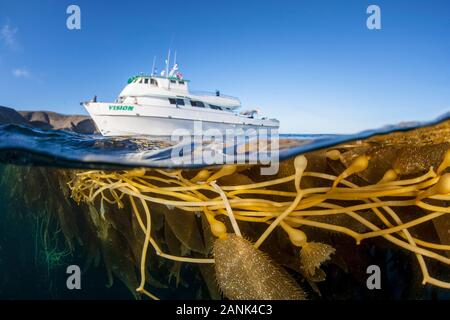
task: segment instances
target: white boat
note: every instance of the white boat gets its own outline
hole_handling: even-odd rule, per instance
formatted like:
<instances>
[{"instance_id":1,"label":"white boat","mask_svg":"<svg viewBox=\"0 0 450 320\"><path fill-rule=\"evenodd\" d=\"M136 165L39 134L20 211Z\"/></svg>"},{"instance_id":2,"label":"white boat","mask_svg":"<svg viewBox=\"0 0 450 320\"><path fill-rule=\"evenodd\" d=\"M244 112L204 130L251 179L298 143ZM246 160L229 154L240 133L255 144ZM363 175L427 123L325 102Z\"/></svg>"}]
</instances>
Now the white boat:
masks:
<instances>
[{"instance_id":1,"label":"white boat","mask_svg":"<svg viewBox=\"0 0 450 320\"><path fill-rule=\"evenodd\" d=\"M131 77L115 102L97 102L95 97L92 101L82 103L92 118L101 134L105 136L168 136L184 134L193 135L202 135L209 130L223 134L231 131L235 134L252 129L259 130L264 129L277 131L280 121L257 116L257 110L247 111L239 114L235 111L241 107L240 100L234 97L223 95L218 90L214 93L196 92L190 92L188 88L189 81L183 78L175 64L171 72L163 71L161 75L140 75Z\"/></svg>"}]
</instances>

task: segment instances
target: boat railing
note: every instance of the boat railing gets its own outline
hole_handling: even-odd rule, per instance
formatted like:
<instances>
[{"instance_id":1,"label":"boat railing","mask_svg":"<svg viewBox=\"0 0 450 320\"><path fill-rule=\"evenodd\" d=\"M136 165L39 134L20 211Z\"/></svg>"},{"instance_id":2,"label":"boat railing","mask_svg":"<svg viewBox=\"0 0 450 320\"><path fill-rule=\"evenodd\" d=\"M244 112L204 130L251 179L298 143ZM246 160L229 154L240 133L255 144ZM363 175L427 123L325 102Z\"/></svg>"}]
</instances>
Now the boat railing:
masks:
<instances>
[{"instance_id":1,"label":"boat railing","mask_svg":"<svg viewBox=\"0 0 450 320\"><path fill-rule=\"evenodd\" d=\"M179 81L189 82L191 81L183 78L179 78L174 76L169 77L167 76L162 76L154 74L152 75L138 74L140 75L135 75L131 77L128 79L128 83L130 83L134 81L135 79L140 78L152 78L163 79Z\"/></svg>"},{"instance_id":2,"label":"boat railing","mask_svg":"<svg viewBox=\"0 0 450 320\"><path fill-rule=\"evenodd\" d=\"M191 94L197 96L209 96L218 97L222 97L235 100L240 102L239 98L230 95L226 95L219 92L200 91L190 91Z\"/></svg>"}]
</instances>

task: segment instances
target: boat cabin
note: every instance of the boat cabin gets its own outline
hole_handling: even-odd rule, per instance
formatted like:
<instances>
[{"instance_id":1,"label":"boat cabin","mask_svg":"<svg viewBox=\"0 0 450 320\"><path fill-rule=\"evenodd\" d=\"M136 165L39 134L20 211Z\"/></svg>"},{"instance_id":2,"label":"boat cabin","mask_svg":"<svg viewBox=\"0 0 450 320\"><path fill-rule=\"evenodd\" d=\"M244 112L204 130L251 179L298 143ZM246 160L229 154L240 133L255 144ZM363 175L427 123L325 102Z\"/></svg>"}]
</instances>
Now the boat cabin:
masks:
<instances>
[{"instance_id":1,"label":"boat cabin","mask_svg":"<svg viewBox=\"0 0 450 320\"><path fill-rule=\"evenodd\" d=\"M153 75L151 76L138 75L138 76L131 77L128 81L128 84L134 83L139 84L150 85L168 90L175 90L184 91L188 92L188 84L189 80L182 79L175 77L166 77Z\"/></svg>"},{"instance_id":2,"label":"boat cabin","mask_svg":"<svg viewBox=\"0 0 450 320\"><path fill-rule=\"evenodd\" d=\"M156 98L160 99L163 97L170 105L181 106L189 106L224 111L233 111L241 106L239 99L230 96L224 95L217 91L213 93L207 92L190 92L187 84L191 81L178 77L169 77L154 75L138 75L130 78L127 85L120 94L117 102L122 103L132 96L135 101L145 98Z\"/></svg>"}]
</instances>

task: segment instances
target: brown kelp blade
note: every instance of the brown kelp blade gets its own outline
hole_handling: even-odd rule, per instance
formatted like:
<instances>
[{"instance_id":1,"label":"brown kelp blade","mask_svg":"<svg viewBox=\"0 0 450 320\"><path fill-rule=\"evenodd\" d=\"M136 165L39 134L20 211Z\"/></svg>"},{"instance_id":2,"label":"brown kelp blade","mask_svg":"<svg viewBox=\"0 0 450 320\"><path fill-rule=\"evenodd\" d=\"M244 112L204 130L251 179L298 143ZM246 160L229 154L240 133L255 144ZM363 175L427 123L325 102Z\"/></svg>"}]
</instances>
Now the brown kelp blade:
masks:
<instances>
[{"instance_id":1,"label":"brown kelp blade","mask_svg":"<svg viewBox=\"0 0 450 320\"><path fill-rule=\"evenodd\" d=\"M291 277L260 251L254 248L252 244L247 240L234 234L228 234L226 238L216 240L214 247L215 268L218 285L228 299L245 300L301 300L306 299L306 295Z\"/></svg>"}]
</instances>

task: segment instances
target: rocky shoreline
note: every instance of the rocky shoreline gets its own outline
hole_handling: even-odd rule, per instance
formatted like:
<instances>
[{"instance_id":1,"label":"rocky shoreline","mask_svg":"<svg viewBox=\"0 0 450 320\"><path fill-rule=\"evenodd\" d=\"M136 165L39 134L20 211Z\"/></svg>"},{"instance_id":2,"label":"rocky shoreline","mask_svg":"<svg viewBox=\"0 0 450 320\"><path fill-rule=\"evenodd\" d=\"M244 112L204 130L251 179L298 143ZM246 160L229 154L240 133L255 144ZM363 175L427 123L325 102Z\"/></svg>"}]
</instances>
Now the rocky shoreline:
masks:
<instances>
[{"instance_id":1,"label":"rocky shoreline","mask_svg":"<svg viewBox=\"0 0 450 320\"><path fill-rule=\"evenodd\" d=\"M65 130L79 133L88 134L99 133L94 123L90 117L86 115L66 115L48 111L17 111L12 108L0 106L0 125L7 124L28 125L37 128L47 130Z\"/></svg>"}]
</instances>

